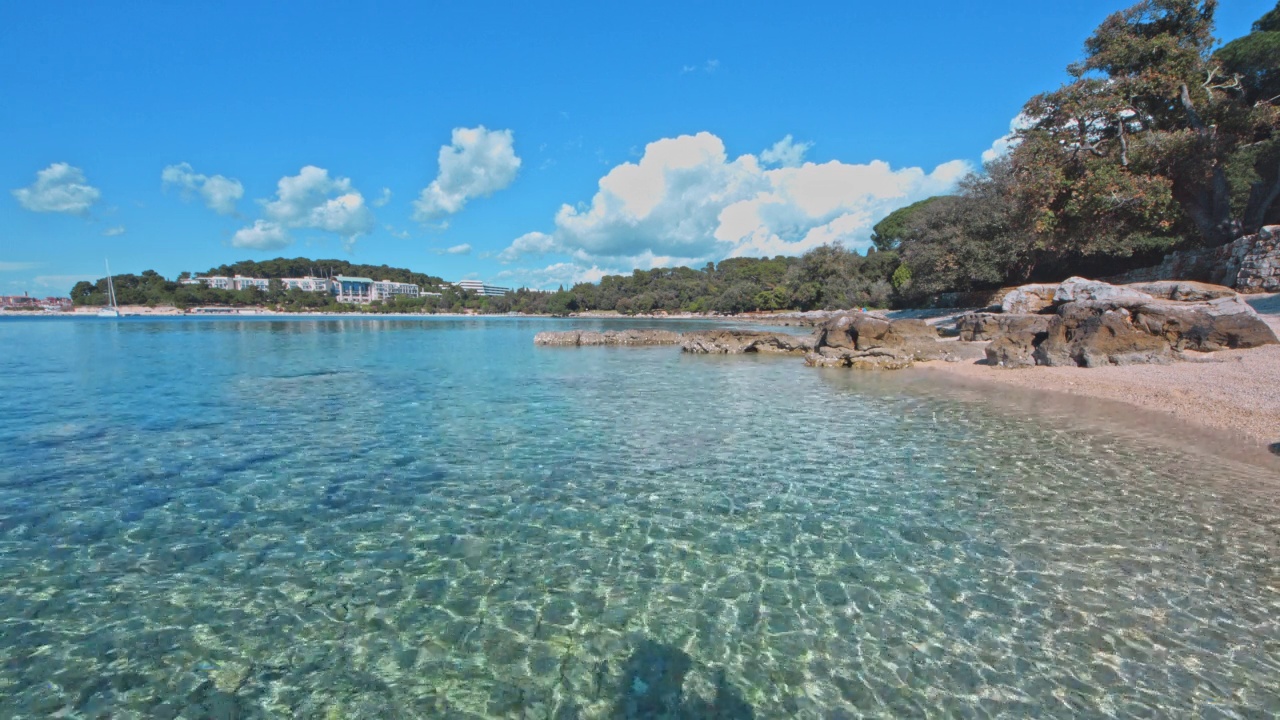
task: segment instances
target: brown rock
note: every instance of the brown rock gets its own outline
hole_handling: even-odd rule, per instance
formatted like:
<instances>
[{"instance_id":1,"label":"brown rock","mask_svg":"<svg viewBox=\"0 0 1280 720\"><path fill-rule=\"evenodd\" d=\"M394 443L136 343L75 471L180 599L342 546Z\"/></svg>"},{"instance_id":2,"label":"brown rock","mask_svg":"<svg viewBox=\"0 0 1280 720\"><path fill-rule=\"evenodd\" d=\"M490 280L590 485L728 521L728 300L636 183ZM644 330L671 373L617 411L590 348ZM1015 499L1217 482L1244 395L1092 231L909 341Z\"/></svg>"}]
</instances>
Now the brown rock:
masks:
<instances>
[{"instance_id":1,"label":"brown rock","mask_svg":"<svg viewBox=\"0 0 1280 720\"><path fill-rule=\"evenodd\" d=\"M1038 313L1052 305L1058 285L1054 284L1030 284L1014 288L1006 293L1001 301L1001 309L1004 314L1033 314Z\"/></svg>"},{"instance_id":2,"label":"brown rock","mask_svg":"<svg viewBox=\"0 0 1280 720\"><path fill-rule=\"evenodd\" d=\"M813 336L783 334L757 331L718 330L685 333L681 347L684 352L699 354L787 353L798 354L811 351L815 348Z\"/></svg>"},{"instance_id":3,"label":"brown rock","mask_svg":"<svg viewBox=\"0 0 1280 720\"><path fill-rule=\"evenodd\" d=\"M1104 308L1097 305L1078 303L1070 303L1060 308L1059 315L1051 324L1046 337L1035 349L1034 356L1037 364L1052 366L1071 366L1096 367L1105 365L1158 364L1168 363L1174 358L1172 348L1164 338L1154 336L1134 326L1129 311L1123 308Z\"/></svg>"},{"instance_id":4,"label":"brown rock","mask_svg":"<svg viewBox=\"0 0 1280 720\"><path fill-rule=\"evenodd\" d=\"M1013 369L1018 368L1031 367L1036 364L1034 339L1035 335L1027 334L1002 336L989 343L985 350L987 364L998 367Z\"/></svg>"},{"instance_id":5,"label":"brown rock","mask_svg":"<svg viewBox=\"0 0 1280 720\"><path fill-rule=\"evenodd\" d=\"M634 346L667 345L678 344L682 338L681 333L666 330L648 329L636 329L632 330L599 332L574 330L570 331L547 331L538 333L534 339L535 345L556 346L610 346L617 345Z\"/></svg>"},{"instance_id":6,"label":"brown rock","mask_svg":"<svg viewBox=\"0 0 1280 720\"><path fill-rule=\"evenodd\" d=\"M1227 297L1233 297L1237 295L1235 291L1224 286L1192 281L1164 280L1166 281L1143 282L1128 284L1126 287L1152 296L1157 299L1171 300L1185 302L1207 301Z\"/></svg>"},{"instance_id":7,"label":"brown rock","mask_svg":"<svg viewBox=\"0 0 1280 720\"><path fill-rule=\"evenodd\" d=\"M995 313L968 313L957 318L956 325L960 340L966 342L984 342L1011 335L1036 335L1046 332L1053 315L1023 314L1011 315Z\"/></svg>"},{"instance_id":8,"label":"brown rock","mask_svg":"<svg viewBox=\"0 0 1280 720\"><path fill-rule=\"evenodd\" d=\"M1175 349L1206 352L1227 349L1251 348L1278 342L1276 335L1248 304L1234 293L1230 296L1199 303L1182 303L1167 301L1156 301L1132 309L1134 325L1149 334L1161 337Z\"/></svg>"}]
</instances>

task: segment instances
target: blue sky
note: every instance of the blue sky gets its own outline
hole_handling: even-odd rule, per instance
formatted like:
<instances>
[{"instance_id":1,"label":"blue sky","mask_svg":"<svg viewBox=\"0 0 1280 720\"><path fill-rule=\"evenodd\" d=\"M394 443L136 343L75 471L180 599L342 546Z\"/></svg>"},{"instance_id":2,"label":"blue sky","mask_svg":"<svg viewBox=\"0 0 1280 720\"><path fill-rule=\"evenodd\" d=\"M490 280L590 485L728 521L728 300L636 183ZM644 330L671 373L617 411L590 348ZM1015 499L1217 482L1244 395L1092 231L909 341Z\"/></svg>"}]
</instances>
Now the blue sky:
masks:
<instances>
[{"instance_id":1,"label":"blue sky","mask_svg":"<svg viewBox=\"0 0 1280 720\"><path fill-rule=\"evenodd\" d=\"M873 223L898 206L949 189L966 170L977 167L1030 95L1057 87L1094 26L1125 2L927 1L904 3L560 3L552 10L535 3L3 3L0 24L9 29L0 48L0 136L5 138L0 184L0 293L65 294L78 279L100 277L104 257L116 272L204 270L226 262L284 256L334 257L410 268L454 279L473 277L515 286L547 287L640 267L701 263L736 255L798 253L827 240L862 248ZM1269 0L1223 0L1218 13L1218 37L1237 37L1274 4Z\"/></svg>"}]
</instances>

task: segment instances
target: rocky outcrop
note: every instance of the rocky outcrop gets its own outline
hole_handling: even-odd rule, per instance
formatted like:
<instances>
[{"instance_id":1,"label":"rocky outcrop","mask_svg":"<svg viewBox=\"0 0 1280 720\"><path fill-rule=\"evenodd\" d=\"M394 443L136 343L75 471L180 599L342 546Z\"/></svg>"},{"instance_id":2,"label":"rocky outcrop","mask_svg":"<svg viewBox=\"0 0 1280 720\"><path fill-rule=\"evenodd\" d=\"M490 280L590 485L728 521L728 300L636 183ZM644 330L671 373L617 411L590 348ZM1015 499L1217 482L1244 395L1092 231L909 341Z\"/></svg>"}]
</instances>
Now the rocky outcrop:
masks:
<instances>
[{"instance_id":1,"label":"rocky outcrop","mask_svg":"<svg viewBox=\"0 0 1280 720\"><path fill-rule=\"evenodd\" d=\"M813 336L783 334L760 331L726 330L711 330L685 333L681 345L683 352L698 354L733 354L758 353L798 354L808 352L814 349L814 340Z\"/></svg>"},{"instance_id":2,"label":"rocky outcrop","mask_svg":"<svg viewBox=\"0 0 1280 720\"><path fill-rule=\"evenodd\" d=\"M1261 228L1258 233L1242 237L1223 246L1179 251L1166 255L1160 265L1134 270L1106 279L1110 282L1118 284L1166 280L1182 280L1199 281L1233 288L1242 293L1280 292L1280 226L1273 225Z\"/></svg>"},{"instance_id":3,"label":"rocky outcrop","mask_svg":"<svg viewBox=\"0 0 1280 720\"><path fill-rule=\"evenodd\" d=\"M680 344L682 337L681 333L666 330L648 329L597 332L577 330L565 331L548 331L538 333L533 340L536 345L555 346L604 346L608 345L631 346L670 345Z\"/></svg>"},{"instance_id":4,"label":"rocky outcrop","mask_svg":"<svg viewBox=\"0 0 1280 720\"><path fill-rule=\"evenodd\" d=\"M957 318L956 323L959 340L966 342L984 342L991 341L1003 336L1016 335L1037 335L1047 331L1052 316L1039 314L968 313Z\"/></svg>"},{"instance_id":5,"label":"rocky outcrop","mask_svg":"<svg viewBox=\"0 0 1280 720\"><path fill-rule=\"evenodd\" d=\"M1001 300L1001 311L1006 314L1037 314L1054 303L1054 296L1058 286L1051 284L1030 284L1015 288L1006 293Z\"/></svg>"},{"instance_id":6,"label":"rocky outcrop","mask_svg":"<svg viewBox=\"0 0 1280 720\"><path fill-rule=\"evenodd\" d=\"M1235 289L1245 293L1280 292L1280 226L1266 226L1257 235L1251 236L1254 240L1241 259L1235 285Z\"/></svg>"},{"instance_id":7,"label":"rocky outcrop","mask_svg":"<svg viewBox=\"0 0 1280 720\"><path fill-rule=\"evenodd\" d=\"M1209 352L1278 343L1274 332L1234 290L1197 282L1163 281L1121 286L1080 278L1071 278L1055 287L1052 304L1043 309L1054 314L1014 314L972 313L956 319L961 340L991 340L986 350L988 364L1008 368L1028 367L1032 365L1097 367L1103 365L1168 363L1183 358L1184 351ZM1042 297L1043 289L1037 286L1033 294Z\"/></svg>"},{"instance_id":8,"label":"rocky outcrop","mask_svg":"<svg viewBox=\"0 0 1280 720\"><path fill-rule=\"evenodd\" d=\"M814 332L814 351L806 355L806 364L813 366L834 367L848 367L860 369L896 369L908 367L918 360L958 359L965 354L963 347L955 342L942 342L936 328L919 319L906 319L892 320L866 313L848 313L831 319Z\"/></svg>"}]
</instances>

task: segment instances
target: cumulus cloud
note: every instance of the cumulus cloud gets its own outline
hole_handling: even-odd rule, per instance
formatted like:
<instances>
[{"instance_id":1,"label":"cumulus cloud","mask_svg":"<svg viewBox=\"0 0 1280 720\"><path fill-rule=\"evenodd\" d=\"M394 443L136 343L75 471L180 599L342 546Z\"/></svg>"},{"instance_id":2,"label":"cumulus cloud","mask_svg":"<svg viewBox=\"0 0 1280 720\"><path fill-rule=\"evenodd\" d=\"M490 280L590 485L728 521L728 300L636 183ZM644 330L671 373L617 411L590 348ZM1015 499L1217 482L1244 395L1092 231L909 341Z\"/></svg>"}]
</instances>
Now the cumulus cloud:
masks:
<instances>
[{"instance_id":1,"label":"cumulus cloud","mask_svg":"<svg viewBox=\"0 0 1280 720\"><path fill-rule=\"evenodd\" d=\"M528 256L569 254L576 267L690 265L737 256L764 256L801 253L825 243L840 242L853 249L866 249L873 224L898 207L929 196L949 192L972 167L963 161L946 162L929 171L915 167L895 169L881 160L858 165L833 161L767 168L751 153L730 159L720 138L707 132L650 142L639 162L617 165L599 181L599 189L589 203L562 206L555 217L553 233L525 233L497 256L509 264ZM798 162L804 152L785 137L770 158Z\"/></svg>"},{"instance_id":2,"label":"cumulus cloud","mask_svg":"<svg viewBox=\"0 0 1280 720\"><path fill-rule=\"evenodd\" d=\"M602 269L598 266L582 267L570 262L560 262L541 268L523 268L502 271L495 276L495 281L536 289L548 289L560 286L570 287L575 284L583 282L597 282L606 275L619 274L619 271Z\"/></svg>"},{"instance_id":3,"label":"cumulus cloud","mask_svg":"<svg viewBox=\"0 0 1280 720\"><path fill-rule=\"evenodd\" d=\"M235 247L265 250L282 248L290 244L291 240L286 230L279 223L262 220L256 220L252 226L242 228L235 233L230 244Z\"/></svg>"},{"instance_id":4,"label":"cumulus cloud","mask_svg":"<svg viewBox=\"0 0 1280 720\"><path fill-rule=\"evenodd\" d=\"M195 172L190 164L184 162L166 167L162 170L161 179L165 188L174 187L180 189L187 198L196 193L202 197L207 207L221 214L234 215L236 202L244 195L243 185L238 180L219 175L209 176Z\"/></svg>"},{"instance_id":5,"label":"cumulus cloud","mask_svg":"<svg viewBox=\"0 0 1280 720\"><path fill-rule=\"evenodd\" d=\"M392 197L392 191L387 187L382 188L380 196L372 201L371 200L371 205L375 207L383 207L389 203Z\"/></svg>"},{"instance_id":6,"label":"cumulus cloud","mask_svg":"<svg viewBox=\"0 0 1280 720\"><path fill-rule=\"evenodd\" d=\"M760 154L761 164L785 167L796 167L802 164L804 156L808 150L812 147L812 143L797 143L793 141L792 135L788 134L786 136Z\"/></svg>"},{"instance_id":7,"label":"cumulus cloud","mask_svg":"<svg viewBox=\"0 0 1280 720\"><path fill-rule=\"evenodd\" d=\"M11 191L23 208L36 212L55 212L83 216L87 215L89 209L99 198L101 194L98 189L88 184L82 170L65 163L53 163L47 168L37 172L35 182L30 186Z\"/></svg>"},{"instance_id":8,"label":"cumulus cloud","mask_svg":"<svg viewBox=\"0 0 1280 720\"><path fill-rule=\"evenodd\" d=\"M1021 142L1018 133L1031 127L1034 123L1032 119L1023 113L1020 113L1010 121L1009 132L994 141L989 149L983 151L981 158L984 164L992 162L1006 155Z\"/></svg>"},{"instance_id":9,"label":"cumulus cloud","mask_svg":"<svg viewBox=\"0 0 1280 720\"><path fill-rule=\"evenodd\" d=\"M554 237L547 234L534 231L521 236L512 242L510 246L499 253L497 257L501 262L506 263L514 262L525 256L539 256L556 250L558 246Z\"/></svg>"},{"instance_id":10,"label":"cumulus cloud","mask_svg":"<svg viewBox=\"0 0 1280 720\"><path fill-rule=\"evenodd\" d=\"M348 248L361 235L369 233L376 223L361 193L353 187L350 179L342 177L330 177L327 170L314 166L304 166L297 175L283 177L278 182L275 198L260 200L266 219L261 219L235 233L232 240L232 246L259 249L275 249L291 244L289 229L311 229L334 233L343 239Z\"/></svg>"},{"instance_id":11,"label":"cumulus cloud","mask_svg":"<svg viewBox=\"0 0 1280 720\"><path fill-rule=\"evenodd\" d=\"M512 130L489 130L482 125L475 128L454 128L450 145L442 146L439 153L439 175L421 193L415 203L414 219L426 221L459 212L470 199L489 196L514 182L522 161L514 152Z\"/></svg>"},{"instance_id":12,"label":"cumulus cloud","mask_svg":"<svg viewBox=\"0 0 1280 720\"><path fill-rule=\"evenodd\" d=\"M116 226L105 229L102 234L108 237L114 237L122 235L126 232L126 227L122 225L120 226Z\"/></svg>"},{"instance_id":13,"label":"cumulus cloud","mask_svg":"<svg viewBox=\"0 0 1280 720\"><path fill-rule=\"evenodd\" d=\"M463 243L465 244L454 245L448 248L436 251L438 254L461 255L466 255L470 254L472 250L472 245Z\"/></svg>"}]
</instances>

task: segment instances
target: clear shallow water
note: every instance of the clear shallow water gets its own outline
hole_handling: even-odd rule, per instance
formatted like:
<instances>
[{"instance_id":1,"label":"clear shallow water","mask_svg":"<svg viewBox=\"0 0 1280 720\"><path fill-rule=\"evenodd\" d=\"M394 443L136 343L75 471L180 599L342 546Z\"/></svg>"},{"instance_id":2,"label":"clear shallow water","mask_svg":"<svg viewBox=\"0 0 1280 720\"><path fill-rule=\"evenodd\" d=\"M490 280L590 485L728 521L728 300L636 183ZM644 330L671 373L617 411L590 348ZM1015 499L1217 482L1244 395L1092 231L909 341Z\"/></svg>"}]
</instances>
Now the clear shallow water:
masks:
<instances>
[{"instance_id":1,"label":"clear shallow water","mask_svg":"<svg viewBox=\"0 0 1280 720\"><path fill-rule=\"evenodd\" d=\"M793 358L687 357L671 349L533 348L533 333L570 324L546 320L140 320L0 321L0 603L0 717L233 717L1270 717L1280 710L1280 512L1271 468L1208 457L1137 431L1118 434L897 380L900 376L814 371Z\"/></svg>"}]
</instances>

